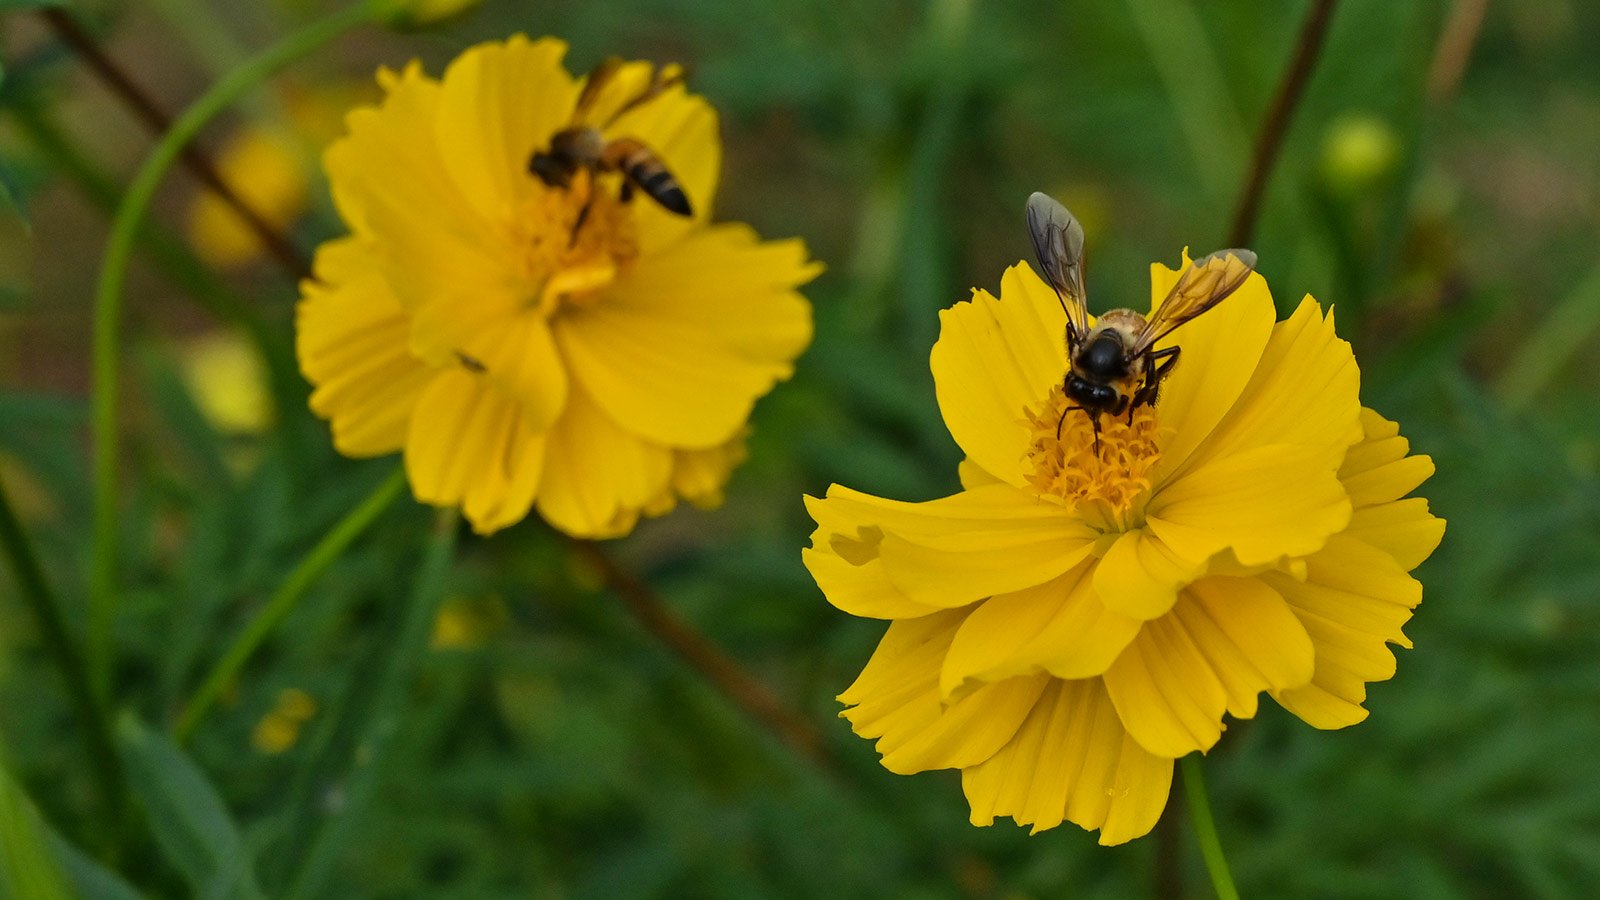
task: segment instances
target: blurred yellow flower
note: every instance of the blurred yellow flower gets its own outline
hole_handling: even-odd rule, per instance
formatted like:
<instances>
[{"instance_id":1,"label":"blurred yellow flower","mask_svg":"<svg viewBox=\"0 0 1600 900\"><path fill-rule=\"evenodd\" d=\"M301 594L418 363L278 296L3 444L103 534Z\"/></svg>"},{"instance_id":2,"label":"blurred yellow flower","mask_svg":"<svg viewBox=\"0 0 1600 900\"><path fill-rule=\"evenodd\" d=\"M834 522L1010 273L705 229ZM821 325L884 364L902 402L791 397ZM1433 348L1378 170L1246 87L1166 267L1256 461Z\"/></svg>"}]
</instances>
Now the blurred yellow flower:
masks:
<instances>
[{"instance_id":1,"label":"blurred yellow flower","mask_svg":"<svg viewBox=\"0 0 1600 900\"><path fill-rule=\"evenodd\" d=\"M708 222L721 162L715 112L677 85L619 115L603 133L643 141L677 179L692 205L693 216L675 215L643 195L622 199L617 175L578 173L568 188L550 187L529 172L530 159L572 120L581 84L562 67L563 42L519 37L469 48L435 81L414 62L402 72L380 71L385 100L349 114L349 132L324 155L336 204L353 234L322 245L298 311L298 351L303 371L315 387L311 408L332 423L335 446L349 456L375 456L402 449L413 492L424 503L460 506L477 531L486 534L521 520L534 505L554 527L583 538L622 535L642 516L665 513L681 498L712 503L740 457L747 418L756 399L792 373L792 361L811 340L810 306L795 289L818 272L799 240L764 242L745 224ZM599 92L592 119L602 122L651 83L652 65L625 63Z\"/></svg>"},{"instance_id":2,"label":"blurred yellow flower","mask_svg":"<svg viewBox=\"0 0 1600 900\"><path fill-rule=\"evenodd\" d=\"M240 435L260 434L271 425L274 415L270 394L267 388L265 365L257 350L243 335L233 331L217 331L191 341L180 356L184 379L202 413L219 432Z\"/></svg>"},{"instance_id":3,"label":"blurred yellow flower","mask_svg":"<svg viewBox=\"0 0 1600 900\"><path fill-rule=\"evenodd\" d=\"M282 231L306 212L310 201L310 176L305 163L306 156L296 137L282 128L246 124L226 141L217 158L217 169L222 178L264 222ZM211 191L198 192L188 208L187 234L198 255L216 267L231 268L245 266L262 256L263 248L257 235L235 211Z\"/></svg>"},{"instance_id":4,"label":"blurred yellow flower","mask_svg":"<svg viewBox=\"0 0 1600 900\"><path fill-rule=\"evenodd\" d=\"M370 0L378 18L397 28L409 29L425 27L465 14L479 5L480 0Z\"/></svg>"},{"instance_id":5,"label":"blurred yellow flower","mask_svg":"<svg viewBox=\"0 0 1600 900\"><path fill-rule=\"evenodd\" d=\"M1166 804L1175 758L1214 746L1229 716L1251 718L1262 691L1317 728L1344 727L1364 719L1365 682L1392 677L1395 662L1385 643L1409 644L1400 629L1421 597L1421 586L1407 574L1434 550L1445 527L1420 498L1402 499L1434 470L1427 456L1411 456L1395 425L1361 406L1356 360L1309 296L1288 320L1278 323L1264 279L1254 274L1235 295L1172 335L1184 352L1157 405L1105 423L1098 455L1086 415L1067 415L1062 430L1065 317L1052 290L1024 264L1006 271L998 299L984 291L946 311L931 361L942 416L965 455L960 494L923 503L893 502L837 486L807 504L818 525L803 559L832 604L851 614L893 620L862 675L841 697L856 734L876 739L884 767L899 773L958 767L976 826L1006 815L1039 831L1070 820L1115 845L1148 833ZM1167 295L1179 272L1152 266L1154 303Z\"/></svg>"},{"instance_id":6,"label":"blurred yellow flower","mask_svg":"<svg viewBox=\"0 0 1600 900\"><path fill-rule=\"evenodd\" d=\"M501 597L492 596L475 598L455 597L448 598L435 616L430 643L434 649L468 649L481 645L495 631L502 627L507 619L507 610Z\"/></svg>"},{"instance_id":7,"label":"blurred yellow flower","mask_svg":"<svg viewBox=\"0 0 1600 900\"><path fill-rule=\"evenodd\" d=\"M301 689L289 688L280 691L272 709L258 721L252 733L252 744L258 751L268 754L280 754L296 744L303 725L316 714L318 708L314 699Z\"/></svg>"},{"instance_id":8,"label":"blurred yellow flower","mask_svg":"<svg viewBox=\"0 0 1600 900\"><path fill-rule=\"evenodd\" d=\"M1324 178L1331 187L1346 192L1356 192L1373 187L1393 172L1400 160L1402 149L1400 141L1393 128L1381 118L1366 113L1350 113L1339 117L1330 124L1323 135L1321 169Z\"/></svg>"}]
</instances>

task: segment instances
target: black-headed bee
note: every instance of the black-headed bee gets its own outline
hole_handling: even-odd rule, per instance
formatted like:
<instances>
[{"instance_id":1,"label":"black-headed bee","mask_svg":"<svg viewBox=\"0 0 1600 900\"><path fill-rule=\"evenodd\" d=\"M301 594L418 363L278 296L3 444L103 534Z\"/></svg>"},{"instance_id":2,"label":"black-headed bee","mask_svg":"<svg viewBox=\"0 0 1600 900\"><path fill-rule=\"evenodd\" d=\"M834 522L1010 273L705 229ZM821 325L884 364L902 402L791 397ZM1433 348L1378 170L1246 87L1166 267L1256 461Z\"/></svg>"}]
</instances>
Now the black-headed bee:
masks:
<instances>
[{"instance_id":1,"label":"black-headed bee","mask_svg":"<svg viewBox=\"0 0 1600 900\"><path fill-rule=\"evenodd\" d=\"M1257 255L1245 249L1220 250L1193 261L1157 309L1147 317L1129 308L1107 311L1090 328L1084 280L1084 231L1066 207L1044 193L1034 192L1027 202L1027 222L1035 253L1046 281L1053 286L1067 315L1066 343L1069 366L1063 386L1071 405L1063 412L1061 423L1072 410L1083 410L1091 421L1098 453L1101 414L1130 415L1140 406L1155 403L1162 383L1179 359L1180 347L1152 348L1180 326L1207 311L1237 290L1254 270Z\"/></svg>"},{"instance_id":2,"label":"black-headed bee","mask_svg":"<svg viewBox=\"0 0 1600 900\"><path fill-rule=\"evenodd\" d=\"M622 174L621 200L628 201L636 187L669 211L682 216L692 215L690 202L678 182L649 146L636 138L618 137L607 140L602 131L625 113L658 96L684 80L683 67L675 65L664 66L638 95L625 102L603 121L589 121L598 99L623 65L621 58L612 57L603 61L590 73L580 95L569 125L552 137L549 147L534 153L529 162L529 171L551 187L570 188L574 178L580 170L588 170L591 177L603 171ZM582 225L589 208L587 202L580 212L574 232Z\"/></svg>"}]
</instances>

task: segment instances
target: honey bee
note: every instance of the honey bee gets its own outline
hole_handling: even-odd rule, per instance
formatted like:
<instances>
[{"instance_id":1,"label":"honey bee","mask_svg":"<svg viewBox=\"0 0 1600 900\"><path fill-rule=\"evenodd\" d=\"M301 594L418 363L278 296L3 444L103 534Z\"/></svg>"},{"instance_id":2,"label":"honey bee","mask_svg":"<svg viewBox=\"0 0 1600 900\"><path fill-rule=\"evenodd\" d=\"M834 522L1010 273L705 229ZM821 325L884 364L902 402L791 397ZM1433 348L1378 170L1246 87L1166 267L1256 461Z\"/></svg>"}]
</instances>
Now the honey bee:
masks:
<instances>
[{"instance_id":1,"label":"honey bee","mask_svg":"<svg viewBox=\"0 0 1600 900\"><path fill-rule=\"evenodd\" d=\"M1101 414L1131 415L1139 406L1155 404L1163 380L1170 374L1181 353L1177 345L1154 350L1155 343L1233 294L1254 270L1257 255L1243 248L1218 251L1193 261L1157 309L1147 317L1131 309L1109 310L1090 327L1084 280L1084 231L1066 207L1044 193L1034 192L1027 202L1027 223L1037 259L1046 281L1052 285L1067 315L1066 343L1069 368L1062 386L1069 401L1077 404L1064 410L1056 434L1070 411L1083 410L1090 419L1098 455Z\"/></svg>"},{"instance_id":2,"label":"honey bee","mask_svg":"<svg viewBox=\"0 0 1600 900\"><path fill-rule=\"evenodd\" d=\"M681 186L651 148L634 137L618 137L607 140L602 131L625 114L684 81L682 66L670 65L662 67L649 85L601 122L589 121L599 97L624 64L620 58L611 57L599 64L590 74L583 88L568 126L554 135L548 147L533 154L529 162L529 171L551 187L570 188L574 178L580 170L588 170L591 177L602 172L616 172L622 174L621 200L627 203L636 187L670 212L686 217L692 215L691 205ZM590 205L587 201L578 216L574 236L587 216Z\"/></svg>"}]
</instances>

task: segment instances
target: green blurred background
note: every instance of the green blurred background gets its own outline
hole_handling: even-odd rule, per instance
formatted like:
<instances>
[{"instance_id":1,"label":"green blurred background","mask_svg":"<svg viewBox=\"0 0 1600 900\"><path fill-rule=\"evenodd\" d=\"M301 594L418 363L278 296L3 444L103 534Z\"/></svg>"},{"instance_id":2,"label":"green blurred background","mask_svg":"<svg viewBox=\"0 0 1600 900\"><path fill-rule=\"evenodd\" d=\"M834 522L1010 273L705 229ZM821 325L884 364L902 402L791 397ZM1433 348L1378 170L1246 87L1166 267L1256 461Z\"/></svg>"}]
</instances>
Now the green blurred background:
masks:
<instances>
[{"instance_id":1,"label":"green blurred background","mask_svg":"<svg viewBox=\"0 0 1600 900\"><path fill-rule=\"evenodd\" d=\"M769 736L669 652L535 519L486 540L465 539L421 679L394 719L400 737L365 794L350 792L346 725L371 700L368 672L395 629L429 513L403 501L321 579L226 699L169 773L204 810L195 840L226 839L273 898L294 882L325 898L1117 898L1153 896L1179 872L1190 898L1209 895L1187 827L1108 850L1070 824L1032 838L1008 822L973 829L955 773L891 776L835 714L884 627L831 609L799 562L811 526L799 498L836 482L895 499L924 500L956 490L957 449L940 421L926 364L941 310L1024 257L1023 199L1043 188L1076 210L1089 232L1092 306L1144 305L1149 264L1221 247L1257 132L1309 2L879 0L709 3L493 2L442 31L401 36L366 29L298 66L204 138L215 153L248 125L286 121L325 140L338 98L371 97L371 71L420 57L433 74L468 44L521 31L565 37L577 72L608 55L682 61L722 115L726 166L716 216L749 221L766 237L802 236L830 269L810 287L818 331L794 378L757 405L749 462L734 474L725 507L653 520L610 548L687 618L820 728L836 764L820 767ZM1318 733L1272 704L1224 739L1206 763L1223 838L1245 897L1584 898L1600 895L1600 365L1600 53L1600 5L1580 0L1342 2L1272 180L1253 247L1283 311L1307 293L1332 306L1364 369L1363 396L1438 464L1421 492L1450 523L1442 547L1417 573L1426 589L1395 679L1371 687L1367 723ZM196 258L183 234L197 184L181 171L164 188L129 290L123 584L117 706L162 731L223 647L306 549L394 465L337 458L287 355L295 287L269 259L224 268ZM89 512L86 444L89 301L112 204L151 143L148 134L27 11L1 10L0 159L27 214L0 222L0 469L73 613L82 612ZM75 10L166 109L179 110L222 71L332 2L85 2ZM0 579L0 723L11 773L66 839L93 844L97 808L64 693L10 579ZM241 305L267 321L273 424L260 431L208 415L195 349ZM192 884L168 844L119 865L150 896L252 896ZM313 169L309 209L292 226L302 248L342 232Z\"/></svg>"}]
</instances>

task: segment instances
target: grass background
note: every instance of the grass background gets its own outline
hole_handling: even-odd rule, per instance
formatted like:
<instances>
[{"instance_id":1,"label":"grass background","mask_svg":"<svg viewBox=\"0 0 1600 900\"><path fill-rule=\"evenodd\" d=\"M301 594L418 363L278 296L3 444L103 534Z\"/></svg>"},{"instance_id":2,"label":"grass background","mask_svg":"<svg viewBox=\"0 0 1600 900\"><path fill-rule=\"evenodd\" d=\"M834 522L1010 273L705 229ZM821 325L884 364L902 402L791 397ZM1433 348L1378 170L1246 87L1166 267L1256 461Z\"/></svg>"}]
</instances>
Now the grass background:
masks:
<instances>
[{"instance_id":1,"label":"grass background","mask_svg":"<svg viewBox=\"0 0 1600 900\"><path fill-rule=\"evenodd\" d=\"M652 639L536 519L487 540L462 539L448 606L473 639L428 652L414 690L387 705L370 690L370 671L400 627L430 514L405 500L327 572L181 756L157 738L228 640L311 544L394 465L338 459L293 377L275 383L276 426L253 439L218 433L180 376L183 341L220 325L218 300L242 302L272 323L269 357L285 372L294 287L269 263L218 276L188 258L176 225L196 188L185 174L169 178L129 293L123 583L117 679L118 733L158 837L116 864L146 896L693 898L796 897L1014 898L1150 896L1157 889L1158 839L1106 850L1071 825L1031 838L1008 822L972 829L954 772L893 777L839 719L834 696L855 677L883 628L829 608L798 560L810 527L799 498L836 482L895 499L929 499L954 490L958 451L940 422L926 365L938 312L1025 255L1022 201L1035 188L1061 196L1089 229L1093 306L1142 305L1149 263L1221 245L1254 138L1309 3L1194 0L981 4L963 0L492 3L446 30L413 36L360 32L293 70L295 84L367 83L374 66L420 58L434 74L466 45L518 31L566 37L579 72L608 55L683 61L722 115L726 167L716 213L776 237L800 234L830 269L811 286L818 332L794 379L757 405L749 462L734 475L724 508L652 520L610 550L820 729L839 766L819 769L761 731ZM1246 897L1586 898L1600 885L1600 424L1594 330L1600 323L1600 55L1600 7L1575 0L1491 4L1460 80L1428 86L1455 3L1346 0L1290 132L1253 245L1283 311L1307 293L1332 306L1364 369L1363 396L1438 464L1421 492L1450 523L1442 547L1417 573L1427 589L1394 680L1371 687L1369 721L1341 732L1318 733L1271 704L1228 735L1206 763L1225 844ZM24 10L1 12L0 156L29 215L0 224L0 467L70 612L82 613L89 512L85 434L89 295L109 219L105 211L150 145L146 134ZM0 579L0 723L10 772L57 834L91 848L105 832L63 691L11 581ZM161 2L77 6L119 60L171 110L195 97L222 66L331 6L314 2ZM290 687L318 705L286 752L262 753L251 733ZM391 753L361 766L349 723L389 715L399 731ZM294 227L303 247L341 232L324 199ZM1191 898L1208 894L1188 835L1175 846ZM210 147L272 103L259 97L206 138ZM68 853L80 890L87 863Z\"/></svg>"}]
</instances>

